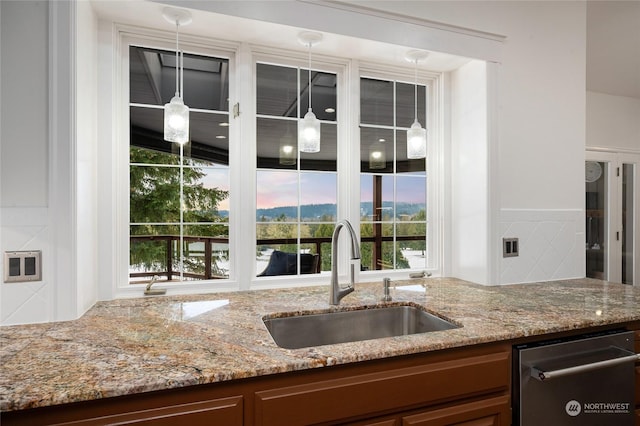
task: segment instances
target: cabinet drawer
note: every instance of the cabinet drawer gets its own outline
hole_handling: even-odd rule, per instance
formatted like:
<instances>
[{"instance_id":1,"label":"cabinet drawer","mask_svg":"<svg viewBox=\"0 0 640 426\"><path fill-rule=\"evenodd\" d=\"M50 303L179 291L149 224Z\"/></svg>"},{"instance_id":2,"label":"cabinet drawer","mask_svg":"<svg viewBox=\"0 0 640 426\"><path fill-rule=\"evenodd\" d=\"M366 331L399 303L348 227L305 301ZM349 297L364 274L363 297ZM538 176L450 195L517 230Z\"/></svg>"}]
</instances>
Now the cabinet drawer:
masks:
<instances>
[{"instance_id":1,"label":"cabinet drawer","mask_svg":"<svg viewBox=\"0 0 640 426\"><path fill-rule=\"evenodd\" d=\"M418 366L394 369L391 370L262 391L255 394L255 425L261 426L286 424L290 426L326 422L385 412L450 400L461 397L508 390L510 377L510 356L508 351L436 362Z\"/></svg>"},{"instance_id":2,"label":"cabinet drawer","mask_svg":"<svg viewBox=\"0 0 640 426\"><path fill-rule=\"evenodd\" d=\"M509 426L511 423L511 415L509 398L507 395L463 404L404 417L402 420L402 426L432 426L465 425L492 426Z\"/></svg>"},{"instance_id":3,"label":"cabinet drawer","mask_svg":"<svg viewBox=\"0 0 640 426\"><path fill-rule=\"evenodd\" d=\"M242 396L175 405L167 407L136 411L114 415L98 417L62 423L56 423L56 425L80 425L84 426L95 425L134 425L173 426L179 424L194 426L216 424L232 426L243 426L243 413Z\"/></svg>"}]
</instances>

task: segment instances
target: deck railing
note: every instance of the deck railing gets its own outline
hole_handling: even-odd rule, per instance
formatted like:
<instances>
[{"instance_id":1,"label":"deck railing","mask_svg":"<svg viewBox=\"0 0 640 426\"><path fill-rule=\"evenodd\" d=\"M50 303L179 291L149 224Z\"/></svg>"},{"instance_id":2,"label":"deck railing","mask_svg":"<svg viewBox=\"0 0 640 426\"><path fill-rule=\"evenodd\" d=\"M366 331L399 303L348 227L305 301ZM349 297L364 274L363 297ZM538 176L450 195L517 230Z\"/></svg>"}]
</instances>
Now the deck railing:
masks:
<instances>
[{"instance_id":1,"label":"deck railing","mask_svg":"<svg viewBox=\"0 0 640 426\"><path fill-rule=\"evenodd\" d=\"M182 272L183 277L199 280L220 279L227 278L226 271L220 269L215 260L213 244L228 245L228 238L224 237L183 236L183 241L188 246L193 243L203 243L204 247L203 251L191 250L196 256L201 257L204 264L204 273ZM138 278L151 277L157 275L165 278L169 281L176 277L180 276L180 272L173 269L175 247L179 246L180 236L176 235L157 235L151 236L133 235L129 239L131 244L146 242L157 242L165 244L165 257L164 261L167 266L166 271L153 271L133 272L129 273L130 278ZM306 238L281 238L257 239L257 246L282 245L312 245L314 253L318 254L319 258L318 264L322 266L322 244L331 244L331 237L310 237ZM376 269L382 269L382 242L403 241L425 241L425 235L419 236L384 236L362 237L360 242L373 244L372 256L375 261Z\"/></svg>"}]
</instances>

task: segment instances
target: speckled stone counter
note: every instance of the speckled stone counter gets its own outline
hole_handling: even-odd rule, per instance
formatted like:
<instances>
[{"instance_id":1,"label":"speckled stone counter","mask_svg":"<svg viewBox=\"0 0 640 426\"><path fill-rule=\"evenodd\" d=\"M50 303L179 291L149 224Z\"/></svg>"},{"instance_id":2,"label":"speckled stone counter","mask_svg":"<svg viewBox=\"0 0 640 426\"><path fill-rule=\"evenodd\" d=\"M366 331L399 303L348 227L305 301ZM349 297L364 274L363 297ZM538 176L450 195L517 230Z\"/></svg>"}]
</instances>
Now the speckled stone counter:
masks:
<instances>
[{"instance_id":1,"label":"speckled stone counter","mask_svg":"<svg viewBox=\"0 0 640 426\"><path fill-rule=\"evenodd\" d=\"M334 309L328 303L328 286L184 296L167 296L99 302L79 320L44 324L0 327L0 411L16 410L279 373L511 339L635 321L640 321L640 288L585 279L510 286L486 287L454 279L434 279L394 282L393 303L414 303L461 326L452 330L292 350L278 348L262 322L263 316L277 313ZM344 298L339 309L381 304L382 288L381 283L369 284L358 283L353 293ZM405 285L426 284L419 292L402 289Z\"/></svg>"}]
</instances>

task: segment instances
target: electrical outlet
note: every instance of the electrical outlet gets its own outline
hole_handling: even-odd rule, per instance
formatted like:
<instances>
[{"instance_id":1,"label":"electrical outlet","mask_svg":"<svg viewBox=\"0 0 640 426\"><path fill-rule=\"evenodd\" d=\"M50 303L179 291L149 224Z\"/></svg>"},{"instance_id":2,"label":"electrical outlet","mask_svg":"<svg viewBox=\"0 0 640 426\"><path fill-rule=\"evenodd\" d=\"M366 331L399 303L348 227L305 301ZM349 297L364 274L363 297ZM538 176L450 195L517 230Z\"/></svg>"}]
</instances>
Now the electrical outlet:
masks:
<instances>
[{"instance_id":1,"label":"electrical outlet","mask_svg":"<svg viewBox=\"0 0 640 426\"><path fill-rule=\"evenodd\" d=\"M503 257L515 257L519 255L519 238L503 238Z\"/></svg>"},{"instance_id":2,"label":"electrical outlet","mask_svg":"<svg viewBox=\"0 0 640 426\"><path fill-rule=\"evenodd\" d=\"M17 282L22 282L39 281L42 279L41 260L41 251L7 251L4 256L4 283Z\"/></svg>"}]
</instances>

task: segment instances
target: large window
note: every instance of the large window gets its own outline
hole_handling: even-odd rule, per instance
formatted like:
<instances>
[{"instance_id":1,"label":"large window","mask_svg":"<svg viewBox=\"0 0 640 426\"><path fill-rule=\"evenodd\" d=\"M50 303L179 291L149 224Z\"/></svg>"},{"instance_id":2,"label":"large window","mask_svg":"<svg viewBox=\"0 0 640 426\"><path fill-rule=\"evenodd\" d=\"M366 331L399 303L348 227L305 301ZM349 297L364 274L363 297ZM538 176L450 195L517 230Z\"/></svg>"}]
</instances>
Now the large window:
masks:
<instances>
[{"instance_id":1,"label":"large window","mask_svg":"<svg viewBox=\"0 0 640 426\"><path fill-rule=\"evenodd\" d=\"M175 93L175 56L173 52L130 45L129 50L130 145L129 150L129 231L130 235L129 272L130 282L146 281L155 276L165 280L204 280L229 277L229 245L228 238L229 156L228 59L184 54L184 101L190 108L190 141L182 147L163 139L163 107Z\"/></svg>"},{"instance_id":2,"label":"large window","mask_svg":"<svg viewBox=\"0 0 640 426\"><path fill-rule=\"evenodd\" d=\"M256 67L256 130L257 158L256 241L257 251L256 270L259 276L265 276L319 273L330 269L330 241L337 213L337 79L335 74L312 70L310 82L307 69L258 63ZM307 112L310 90L313 111L321 122L321 148L319 153L300 153L297 144L297 120Z\"/></svg>"},{"instance_id":3,"label":"large window","mask_svg":"<svg viewBox=\"0 0 640 426\"><path fill-rule=\"evenodd\" d=\"M427 222L427 180L425 159L407 159L407 131L416 117L414 105L416 101L414 85L397 81L362 77L360 81L360 113L361 187L360 191L361 209L361 248L363 269L373 270L392 269L425 269L427 264L426 242ZM426 104L426 86L417 86L417 119L424 127L427 123Z\"/></svg>"},{"instance_id":4,"label":"large window","mask_svg":"<svg viewBox=\"0 0 640 426\"><path fill-rule=\"evenodd\" d=\"M369 72L376 66L368 63L365 72L347 58L322 58L312 65L310 79L305 52L295 55L228 45L210 46L202 42L185 55L184 100L190 109L190 141L182 147L163 139L163 107L175 93L175 54L168 45L128 36L125 70L129 83L122 92L128 99L128 193L122 197L128 208L126 244L119 245L128 255L128 284L143 284L157 275L161 281L176 283L187 291L204 288L239 289L277 285L300 285L324 282L331 268L331 238L337 220L349 219L360 235L362 252L360 281L376 274L367 271L403 272L433 268L427 229L430 210L427 169L428 159L412 160L406 158L406 131L413 123L415 102L411 68L399 68L397 74L386 65L383 72ZM321 122L321 147L318 153L300 153L297 143L298 120L307 112L310 92L313 111ZM418 85L418 121L427 127L430 86ZM339 271L346 273L345 263Z\"/></svg>"}]
</instances>

